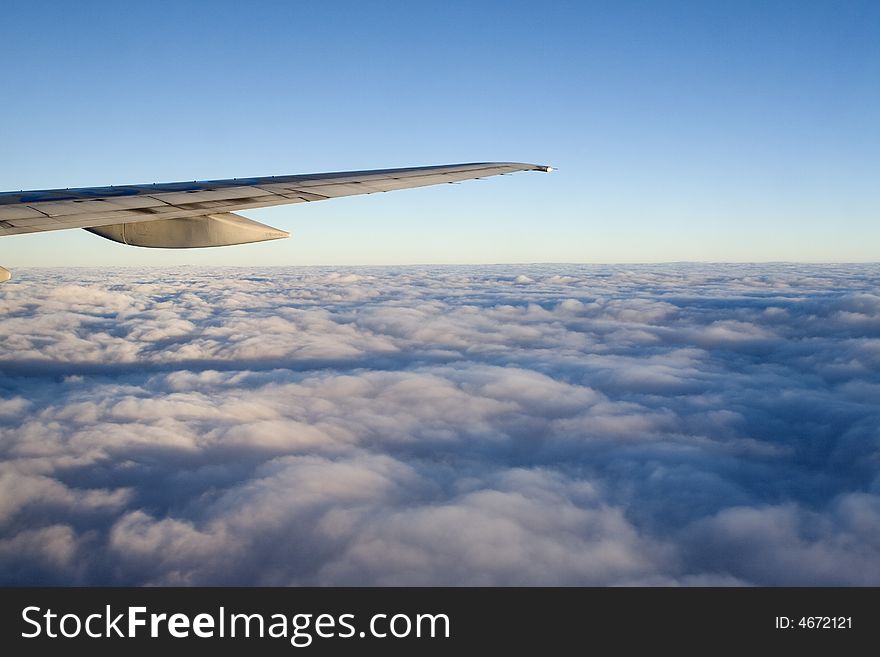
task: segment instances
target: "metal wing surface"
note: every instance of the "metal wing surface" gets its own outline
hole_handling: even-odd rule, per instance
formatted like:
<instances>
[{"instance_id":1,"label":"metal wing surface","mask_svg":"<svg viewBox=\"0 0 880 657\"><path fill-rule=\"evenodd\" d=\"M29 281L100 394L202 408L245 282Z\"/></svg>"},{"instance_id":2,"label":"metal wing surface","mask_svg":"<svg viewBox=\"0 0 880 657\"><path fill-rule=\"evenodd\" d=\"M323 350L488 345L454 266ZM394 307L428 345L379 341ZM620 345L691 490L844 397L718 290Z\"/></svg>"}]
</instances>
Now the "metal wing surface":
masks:
<instances>
[{"instance_id":1,"label":"metal wing surface","mask_svg":"<svg viewBox=\"0 0 880 657\"><path fill-rule=\"evenodd\" d=\"M74 228L90 228L160 220L215 216L237 211L286 204L317 201L346 196L398 190L531 170L550 171L551 167L533 164L492 162L389 169L202 181L12 192L0 193L0 236Z\"/></svg>"}]
</instances>

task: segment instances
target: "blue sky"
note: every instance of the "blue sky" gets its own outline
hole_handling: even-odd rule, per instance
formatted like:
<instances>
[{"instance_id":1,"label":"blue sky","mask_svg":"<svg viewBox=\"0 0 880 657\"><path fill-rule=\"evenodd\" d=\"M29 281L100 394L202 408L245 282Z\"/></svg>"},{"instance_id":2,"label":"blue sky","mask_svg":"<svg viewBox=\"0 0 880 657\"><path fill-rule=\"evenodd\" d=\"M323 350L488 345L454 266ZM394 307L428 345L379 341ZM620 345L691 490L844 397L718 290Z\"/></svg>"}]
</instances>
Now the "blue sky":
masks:
<instances>
[{"instance_id":1,"label":"blue sky","mask_svg":"<svg viewBox=\"0 0 880 657\"><path fill-rule=\"evenodd\" d=\"M493 160L544 162L560 168L550 176L532 173L463 184L248 212L252 218L292 231L293 239L258 245L189 251L158 251L122 247L78 230L5 238L0 253L4 266L117 264L395 264L400 263L742 261L877 261L880 247L880 129L880 5L872 2L558 2L329 3L251 2L54 3L4 2L0 62L4 83L0 114L0 189L11 190L214 178Z\"/></svg>"}]
</instances>

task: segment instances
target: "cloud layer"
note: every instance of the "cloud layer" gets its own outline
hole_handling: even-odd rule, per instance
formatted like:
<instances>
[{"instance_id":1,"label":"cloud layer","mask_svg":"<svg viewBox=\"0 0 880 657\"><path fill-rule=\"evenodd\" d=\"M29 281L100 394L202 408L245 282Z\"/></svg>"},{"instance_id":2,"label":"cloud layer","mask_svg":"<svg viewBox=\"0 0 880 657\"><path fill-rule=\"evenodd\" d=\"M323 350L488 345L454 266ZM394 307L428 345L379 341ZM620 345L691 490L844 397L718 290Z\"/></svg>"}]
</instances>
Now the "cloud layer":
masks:
<instances>
[{"instance_id":1,"label":"cloud layer","mask_svg":"<svg viewBox=\"0 0 880 657\"><path fill-rule=\"evenodd\" d=\"M22 270L0 292L0 584L414 585L419 584L581 585L880 585L880 266L723 265L366 268Z\"/></svg>"}]
</instances>

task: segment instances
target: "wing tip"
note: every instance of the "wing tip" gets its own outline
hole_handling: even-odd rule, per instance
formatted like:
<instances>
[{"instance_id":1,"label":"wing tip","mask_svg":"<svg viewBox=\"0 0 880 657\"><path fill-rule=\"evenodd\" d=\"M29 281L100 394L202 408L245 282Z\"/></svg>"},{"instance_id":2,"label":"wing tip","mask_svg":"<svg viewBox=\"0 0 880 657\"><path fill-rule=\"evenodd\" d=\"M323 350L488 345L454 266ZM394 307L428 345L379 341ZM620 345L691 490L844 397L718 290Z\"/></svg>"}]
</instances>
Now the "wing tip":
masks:
<instances>
[{"instance_id":1,"label":"wing tip","mask_svg":"<svg viewBox=\"0 0 880 657\"><path fill-rule=\"evenodd\" d=\"M497 163L500 166L506 166L517 167L518 170L539 171L548 173L555 170L554 166L520 162L508 162L506 163ZM488 163L491 164L496 164L494 163Z\"/></svg>"}]
</instances>

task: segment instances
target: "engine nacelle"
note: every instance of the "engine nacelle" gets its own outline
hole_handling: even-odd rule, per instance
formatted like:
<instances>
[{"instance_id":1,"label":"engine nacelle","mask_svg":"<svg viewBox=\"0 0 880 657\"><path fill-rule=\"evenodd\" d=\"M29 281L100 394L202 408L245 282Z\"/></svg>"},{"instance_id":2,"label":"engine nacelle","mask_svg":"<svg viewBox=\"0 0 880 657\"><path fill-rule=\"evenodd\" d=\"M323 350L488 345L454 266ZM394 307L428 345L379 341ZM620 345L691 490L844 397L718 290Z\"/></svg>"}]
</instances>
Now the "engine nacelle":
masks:
<instances>
[{"instance_id":1,"label":"engine nacelle","mask_svg":"<svg viewBox=\"0 0 880 657\"><path fill-rule=\"evenodd\" d=\"M146 221L86 228L85 230L110 240L129 245L153 248L199 248L243 244L277 239L289 237L289 233L260 223L232 213L221 213L202 216Z\"/></svg>"}]
</instances>

